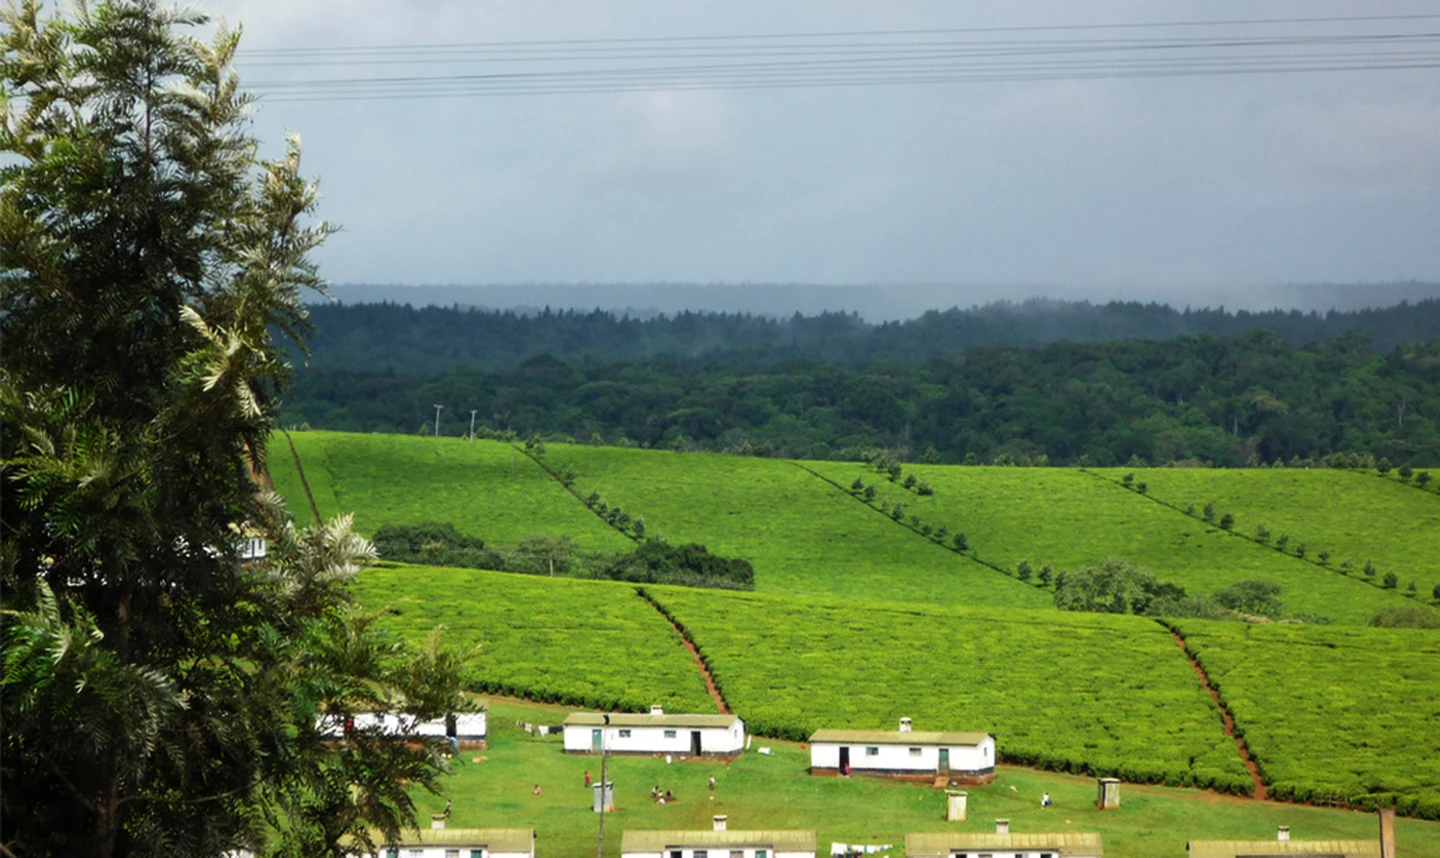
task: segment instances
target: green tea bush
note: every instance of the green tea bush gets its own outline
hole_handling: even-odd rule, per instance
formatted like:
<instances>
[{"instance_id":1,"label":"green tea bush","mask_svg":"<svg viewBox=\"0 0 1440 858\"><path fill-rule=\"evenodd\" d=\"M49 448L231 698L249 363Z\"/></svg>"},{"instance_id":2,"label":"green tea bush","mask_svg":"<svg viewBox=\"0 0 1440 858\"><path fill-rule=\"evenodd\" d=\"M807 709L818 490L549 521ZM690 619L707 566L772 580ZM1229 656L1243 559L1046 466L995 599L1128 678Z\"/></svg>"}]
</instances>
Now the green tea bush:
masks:
<instances>
[{"instance_id":1,"label":"green tea bush","mask_svg":"<svg viewBox=\"0 0 1440 858\"><path fill-rule=\"evenodd\" d=\"M1440 802L1435 802L1440 739L1433 717L1440 708L1440 640L1430 630L1328 626L1256 625L1186 620L1176 624L1188 647L1216 684L1264 775L1273 798L1301 801L1335 801L1364 810L1394 802L1406 813L1440 819Z\"/></svg>"},{"instance_id":2,"label":"green tea bush","mask_svg":"<svg viewBox=\"0 0 1440 858\"><path fill-rule=\"evenodd\" d=\"M1007 761L1063 771L1120 776L1132 781L1183 783L1237 793L1250 792L1251 782L1221 724L1220 714L1165 628L1142 618L983 609L904 608L892 604L694 591L655 587L646 591L680 621L702 651L726 698L754 733L802 741L820 727L893 729L900 716L913 716L918 729L991 731Z\"/></svg>"}]
</instances>

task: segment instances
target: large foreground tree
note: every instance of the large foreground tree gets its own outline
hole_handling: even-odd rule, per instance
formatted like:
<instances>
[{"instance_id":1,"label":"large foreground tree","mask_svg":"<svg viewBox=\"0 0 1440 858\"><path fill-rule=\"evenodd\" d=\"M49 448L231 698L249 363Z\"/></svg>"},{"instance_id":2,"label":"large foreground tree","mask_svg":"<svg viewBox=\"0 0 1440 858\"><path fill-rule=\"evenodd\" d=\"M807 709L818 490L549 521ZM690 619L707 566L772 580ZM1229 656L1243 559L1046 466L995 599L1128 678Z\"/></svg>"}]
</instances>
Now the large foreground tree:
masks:
<instances>
[{"instance_id":1,"label":"large foreground tree","mask_svg":"<svg viewBox=\"0 0 1440 858\"><path fill-rule=\"evenodd\" d=\"M318 726L356 711L397 707L431 718L457 705L456 664L437 645L415 652L385 639L350 605L344 583L374 552L341 520L298 532L256 482L288 369L271 330L301 338L307 326L300 290L323 287L309 256L331 230L311 219L318 191L300 172L298 140L276 161L263 161L246 127L250 102L231 67L239 35L220 27L209 44L185 34L207 23L203 16L139 0L75 7L73 16L48 18L30 0L0 12L0 178L0 421L0 585L5 653L0 688L0 847L14 855L215 855L238 846L294 855L336 854L347 837L392 836L414 819L406 784L434 789L445 760L425 743L396 743L362 730L337 743ZM243 563L237 547L251 533L270 538L266 559Z\"/></svg>"}]
</instances>

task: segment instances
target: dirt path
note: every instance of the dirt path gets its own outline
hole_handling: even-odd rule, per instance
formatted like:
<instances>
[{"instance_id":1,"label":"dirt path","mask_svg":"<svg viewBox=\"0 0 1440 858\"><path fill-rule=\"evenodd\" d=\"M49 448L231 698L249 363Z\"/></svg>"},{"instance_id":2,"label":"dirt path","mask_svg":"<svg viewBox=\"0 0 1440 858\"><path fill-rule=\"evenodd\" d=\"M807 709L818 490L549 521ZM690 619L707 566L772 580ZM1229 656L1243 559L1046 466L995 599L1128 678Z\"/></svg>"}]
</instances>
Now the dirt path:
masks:
<instances>
[{"instance_id":1,"label":"dirt path","mask_svg":"<svg viewBox=\"0 0 1440 858\"><path fill-rule=\"evenodd\" d=\"M1203 669L1185 648L1185 642L1179 634L1171 629L1170 633L1200 679L1204 688L1212 697L1221 711L1225 733L1233 740L1244 765L1250 773L1254 786L1253 798L1262 801L1266 799L1267 790L1259 771L1243 739L1235 735L1233 717L1222 701L1217 690L1213 687Z\"/></svg>"},{"instance_id":2,"label":"dirt path","mask_svg":"<svg viewBox=\"0 0 1440 858\"><path fill-rule=\"evenodd\" d=\"M733 714L695 644L686 636L683 630L679 625L657 602L641 589L637 589L636 594L650 604L667 622L681 639L684 646L691 654L712 698L715 702L721 714Z\"/></svg>"}]
</instances>

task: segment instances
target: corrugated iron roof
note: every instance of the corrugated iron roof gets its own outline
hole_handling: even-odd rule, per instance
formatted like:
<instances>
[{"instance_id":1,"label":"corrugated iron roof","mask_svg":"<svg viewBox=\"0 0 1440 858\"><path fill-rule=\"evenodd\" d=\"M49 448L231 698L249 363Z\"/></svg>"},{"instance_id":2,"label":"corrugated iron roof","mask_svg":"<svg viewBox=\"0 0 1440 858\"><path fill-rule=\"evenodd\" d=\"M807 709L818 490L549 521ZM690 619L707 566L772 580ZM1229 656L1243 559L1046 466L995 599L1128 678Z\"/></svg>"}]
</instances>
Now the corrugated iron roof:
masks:
<instances>
[{"instance_id":1,"label":"corrugated iron roof","mask_svg":"<svg viewBox=\"0 0 1440 858\"><path fill-rule=\"evenodd\" d=\"M1337 858L1376 858L1381 855L1380 842L1376 840L1249 840L1218 840L1190 841L1188 845L1190 858L1276 858L1295 855L1330 856Z\"/></svg>"},{"instance_id":2,"label":"corrugated iron roof","mask_svg":"<svg viewBox=\"0 0 1440 858\"><path fill-rule=\"evenodd\" d=\"M734 715L684 714L668 714L609 713L609 726L630 727L691 727L728 729L740 719ZM566 726L586 726L595 727L604 726L606 716L600 713L575 712L569 715L562 724Z\"/></svg>"},{"instance_id":3,"label":"corrugated iron roof","mask_svg":"<svg viewBox=\"0 0 1440 858\"><path fill-rule=\"evenodd\" d=\"M991 735L983 732L886 731L823 729L815 732L810 738L810 743L839 743L905 745L978 745Z\"/></svg>"},{"instance_id":4,"label":"corrugated iron roof","mask_svg":"<svg viewBox=\"0 0 1440 858\"><path fill-rule=\"evenodd\" d=\"M622 833L621 853L652 852L663 852L673 848L709 848L724 849L746 847L791 851L814 852L816 847L816 833L812 830L627 830Z\"/></svg>"},{"instance_id":5,"label":"corrugated iron roof","mask_svg":"<svg viewBox=\"0 0 1440 858\"><path fill-rule=\"evenodd\" d=\"M528 852L532 847L535 837L535 829L525 828L495 828L491 829L457 828L433 829L423 828L416 831L403 831L397 841L388 841L378 832L373 832L371 836L373 841L382 846L447 846L485 848L490 851L517 852Z\"/></svg>"},{"instance_id":6,"label":"corrugated iron roof","mask_svg":"<svg viewBox=\"0 0 1440 858\"><path fill-rule=\"evenodd\" d=\"M1083 832L1034 833L982 833L942 832L910 834L905 837L905 848L908 858L920 858L924 856L948 856L956 851L977 850L1029 850L1036 849L1051 850L1061 856L1103 856L1103 843L1099 833Z\"/></svg>"}]
</instances>

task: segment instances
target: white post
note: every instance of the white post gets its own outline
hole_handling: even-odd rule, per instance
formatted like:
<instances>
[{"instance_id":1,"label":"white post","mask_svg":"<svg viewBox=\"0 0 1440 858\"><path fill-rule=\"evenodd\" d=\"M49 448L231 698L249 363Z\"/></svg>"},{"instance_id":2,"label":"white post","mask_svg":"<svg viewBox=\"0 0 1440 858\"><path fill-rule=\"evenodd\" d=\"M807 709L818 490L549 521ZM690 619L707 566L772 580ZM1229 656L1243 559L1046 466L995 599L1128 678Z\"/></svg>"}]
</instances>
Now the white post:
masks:
<instances>
[{"instance_id":1,"label":"white post","mask_svg":"<svg viewBox=\"0 0 1440 858\"><path fill-rule=\"evenodd\" d=\"M439 438L439 427L440 413L443 408L443 405L436 404L435 407L436 411L435 426L435 437Z\"/></svg>"},{"instance_id":2,"label":"white post","mask_svg":"<svg viewBox=\"0 0 1440 858\"><path fill-rule=\"evenodd\" d=\"M470 430L470 441L475 440L475 423L477 411L475 408L470 410L471 415Z\"/></svg>"}]
</instances>

